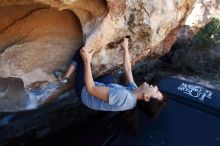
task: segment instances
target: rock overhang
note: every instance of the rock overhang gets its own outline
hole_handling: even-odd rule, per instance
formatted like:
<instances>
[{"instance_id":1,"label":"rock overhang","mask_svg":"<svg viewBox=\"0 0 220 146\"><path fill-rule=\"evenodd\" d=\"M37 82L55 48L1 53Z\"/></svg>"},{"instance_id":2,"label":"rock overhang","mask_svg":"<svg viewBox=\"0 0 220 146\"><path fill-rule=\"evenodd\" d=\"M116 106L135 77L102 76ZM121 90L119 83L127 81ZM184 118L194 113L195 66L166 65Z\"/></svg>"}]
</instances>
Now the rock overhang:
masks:
<instances>
[{"instance_id":1,"label":"rock overhang","mask_svg":"<svg viewBox=\"0 0 220 146\"><path fill-rule=\"evenodd\" d=\"M11 50L15 51L6 57L0 57L1 61L1 68L5 68L0 71L2 76L14 76L22 78L25 82L26 85L38 80L46 80L53 81L52 72L55 68L66 68L71 57L81 44L84 43L87 49L95 48L96 50L92 63L93 71L94 76L98 76L111 71L121 66L123 52L120 45L120 41L124 36L129 35L131 38L130 50L131 58L133 64L148 56L159 56L167 53L174 42L176 38L178 31L191 11L195 0L182 0L176 1L172 0L168 1L150 1L144 0L132 1L122 0L118 1L110 0L96 0L92 1L88 0L25 0L18 1L14 0L9 1L3 0L1 2L1 7L6 7L18 5L22 7L33 5L42 5L48 9L52 9L57 12L63 13L64 12L68 13L72 12L74 13L68 15L74 15L74 20L77 20L77 27L73 26L74 28L67 31L66 22L68 20L61 18L55 20L58 21L63 19L65 26L60 26L59 30L66 30L66 33L74 32L79 29L80 37L76 37L79 40L75 46L72 42L77 39L73 37L69 37L69 39L64 35L55 40L53 35L48 37L43 44L39 45L28 44L28 42L24 42L17 40L19 44L14 45L10 41L10 37L3 40L10 43ZM45 49L37 49L31 53L27 48L34 47L39 48L43 47ZM42 33L48 30L53 30L54 24L46 29L42 29ZM24 62L20 59L22 55L18 56L20 51L25 54L23 58ZM27 57L31 54L37 55L39 57ZM47 46L51 51L46 51L45 46ZM48 34L37 37L40 39ZM57 48L57 50L51 49L52 48ZM45 53L47 55L40 56ZM33 40L29 39L30 43ZM47 40L54 40L51 42ZM8 58L12 58L12 61ZM60 63L54 63L58 61ZM14 34L19 35L20 33ZM50 44L55 44L51 46Z\"/></svg>"}]
</instances>

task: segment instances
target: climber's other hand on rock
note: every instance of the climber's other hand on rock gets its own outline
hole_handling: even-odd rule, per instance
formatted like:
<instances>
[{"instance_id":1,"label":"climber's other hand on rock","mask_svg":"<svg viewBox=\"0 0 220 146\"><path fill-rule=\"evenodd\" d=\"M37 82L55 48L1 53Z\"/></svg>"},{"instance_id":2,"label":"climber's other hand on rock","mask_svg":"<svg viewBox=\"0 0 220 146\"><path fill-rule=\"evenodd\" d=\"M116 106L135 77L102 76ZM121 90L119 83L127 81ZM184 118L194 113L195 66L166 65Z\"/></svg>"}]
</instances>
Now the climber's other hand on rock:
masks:
<instances>
[{"instance_id":1,"label":"climber's other hand on rock","mask_svg":"<svg viewBox=\"0 0 220 146\"><path fill-rule=\"evenodd\" d=\"M126 37L124 37L122 43L122 47L127 50L128 50L128 43L129 39Z\"/></svg>"},{"instance_id":2,"label":"climber's other hand on rock","mask_svg":"<svg viewBox=\"0 0 220 146\"><path fill-rule=\"evenodd\" d=\"M86 63L91 63L92 57L94 53L94 49L90 52L86 49L84 48L86 47L82 47L80 51L80 54L85 64Z\"/></svg>"}]
</instances>

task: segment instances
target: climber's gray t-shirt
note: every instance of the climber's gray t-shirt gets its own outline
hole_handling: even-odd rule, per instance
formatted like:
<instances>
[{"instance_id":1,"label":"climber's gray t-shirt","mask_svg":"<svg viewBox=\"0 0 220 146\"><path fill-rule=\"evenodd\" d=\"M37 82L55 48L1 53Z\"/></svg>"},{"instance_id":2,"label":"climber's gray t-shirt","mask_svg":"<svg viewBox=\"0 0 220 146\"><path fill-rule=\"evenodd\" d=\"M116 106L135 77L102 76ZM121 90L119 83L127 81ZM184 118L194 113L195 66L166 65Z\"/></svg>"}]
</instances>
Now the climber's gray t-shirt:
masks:
<instances>
[{"instance_id":1,"label":"climber's gray t-shirt","mask_svg":"<svg viewBox=\"0 0 220 146\"><path fill-rule=\"evenodd\" d=\"M109 99L108 102L103 101L99 99L96 97L90 95L87 91L85 87L83 89L81 93L81 98L83 103L88 107L95 110L108 111L122 111L131 109L135 107L136 105L137 100L135 96L130 92L138 87L137 86L134 82L132 83L130 83L126 86L120 86L122 85L112 83L107 85L103 84L104 83L95 82L95 85L98 86L104 86L109 87L109 91L108 96Z\"/></svg>"}]
</instances>

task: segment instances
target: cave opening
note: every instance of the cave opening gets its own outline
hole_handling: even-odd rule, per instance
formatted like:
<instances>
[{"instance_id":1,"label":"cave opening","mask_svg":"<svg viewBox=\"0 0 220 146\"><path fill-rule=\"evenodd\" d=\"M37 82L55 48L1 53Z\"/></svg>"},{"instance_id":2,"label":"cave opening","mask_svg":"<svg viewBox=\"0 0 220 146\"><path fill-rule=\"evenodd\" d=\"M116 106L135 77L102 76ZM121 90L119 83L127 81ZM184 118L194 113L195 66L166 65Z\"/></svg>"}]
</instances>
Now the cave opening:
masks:
<instances>
[{"instance_id":1,"label":"cave opening","mask_svg":"<svg viewBox=\"0 0 220 146\"><path fill-rule=\"evenodd\" d=\"M26 89L29 84L38 81L54 81L53 72L56 68L65 68L74 53L82 43L83 37L83 30L79 18L70 10L64 10L60 11L57 9L42 5L17 5L13 6L3 7L0 10L0 62L0 75L1 79L0 86L0 103L2 111L16 111L23 110L26 106L27 102L29 102L29 98Z\"/></svg>"},{"instance_id":2,"label":"cave opening","mask_svg":"<svg viewBox=\"0 0 220 146\"><path fill-rule=\"evenodd\" d=\"M1 8L0 11L1 18L0 23L1 23L0 28L1 35L0 44L1 52L0 56L1 62L1 70L0 72L3 77L5 76L10 77L10 76L22 78L26 86L27 85L35 81L44 80L52 81L53 79L49 74L56 68L61 68L66 65L68 61L74 53L82 43L83 37L83 33L81 24L77 16L73 12L69 10L65 10L59 11L57 9L40 5L26 5L24 6L13 6Z\"/></svg>"},{"instance_id":3,"label":"cave opening","mask_svg":"<svg viewBox=\"0 0 220 146\"><path fill-rule=\"evenodd\" d=\"M0 64L0 77L16 77L21 78L24 82L25 86L29 85L34 82L41 80L54 81L54 78L52 74L53 70L58 68L65 69L69 62L72 56L80 46L84 43L86 39L101 22L108 12L108 8L106 0L95 0L91 2L90 0L81 0L65 6L57 7L41 4L26 4L18 5L0 6Z\"/></svg>"}]
</instances>

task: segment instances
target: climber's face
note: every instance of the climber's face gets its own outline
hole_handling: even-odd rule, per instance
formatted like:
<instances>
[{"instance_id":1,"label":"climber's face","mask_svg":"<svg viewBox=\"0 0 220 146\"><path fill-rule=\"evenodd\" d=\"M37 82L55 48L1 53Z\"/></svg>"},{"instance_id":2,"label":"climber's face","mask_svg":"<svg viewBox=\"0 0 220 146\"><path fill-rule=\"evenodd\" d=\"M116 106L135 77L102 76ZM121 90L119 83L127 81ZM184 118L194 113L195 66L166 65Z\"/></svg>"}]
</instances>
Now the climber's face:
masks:
<instances>
[{"instance_id":1,"label":"climber's face","mask_svg":"<svg viewBox=\"0 0 220 146\"><path fill-rule=\"evenodd\" d=\"M148 84L145 82L143 83L137 88L135 92L137 93L138 99L141 99L146 101L147 102L152 98L157 98L155 99L162 100L163 98L163 96L161 92L159 91L157 86L153 86Z\"/></svg>"}]
</instances>

